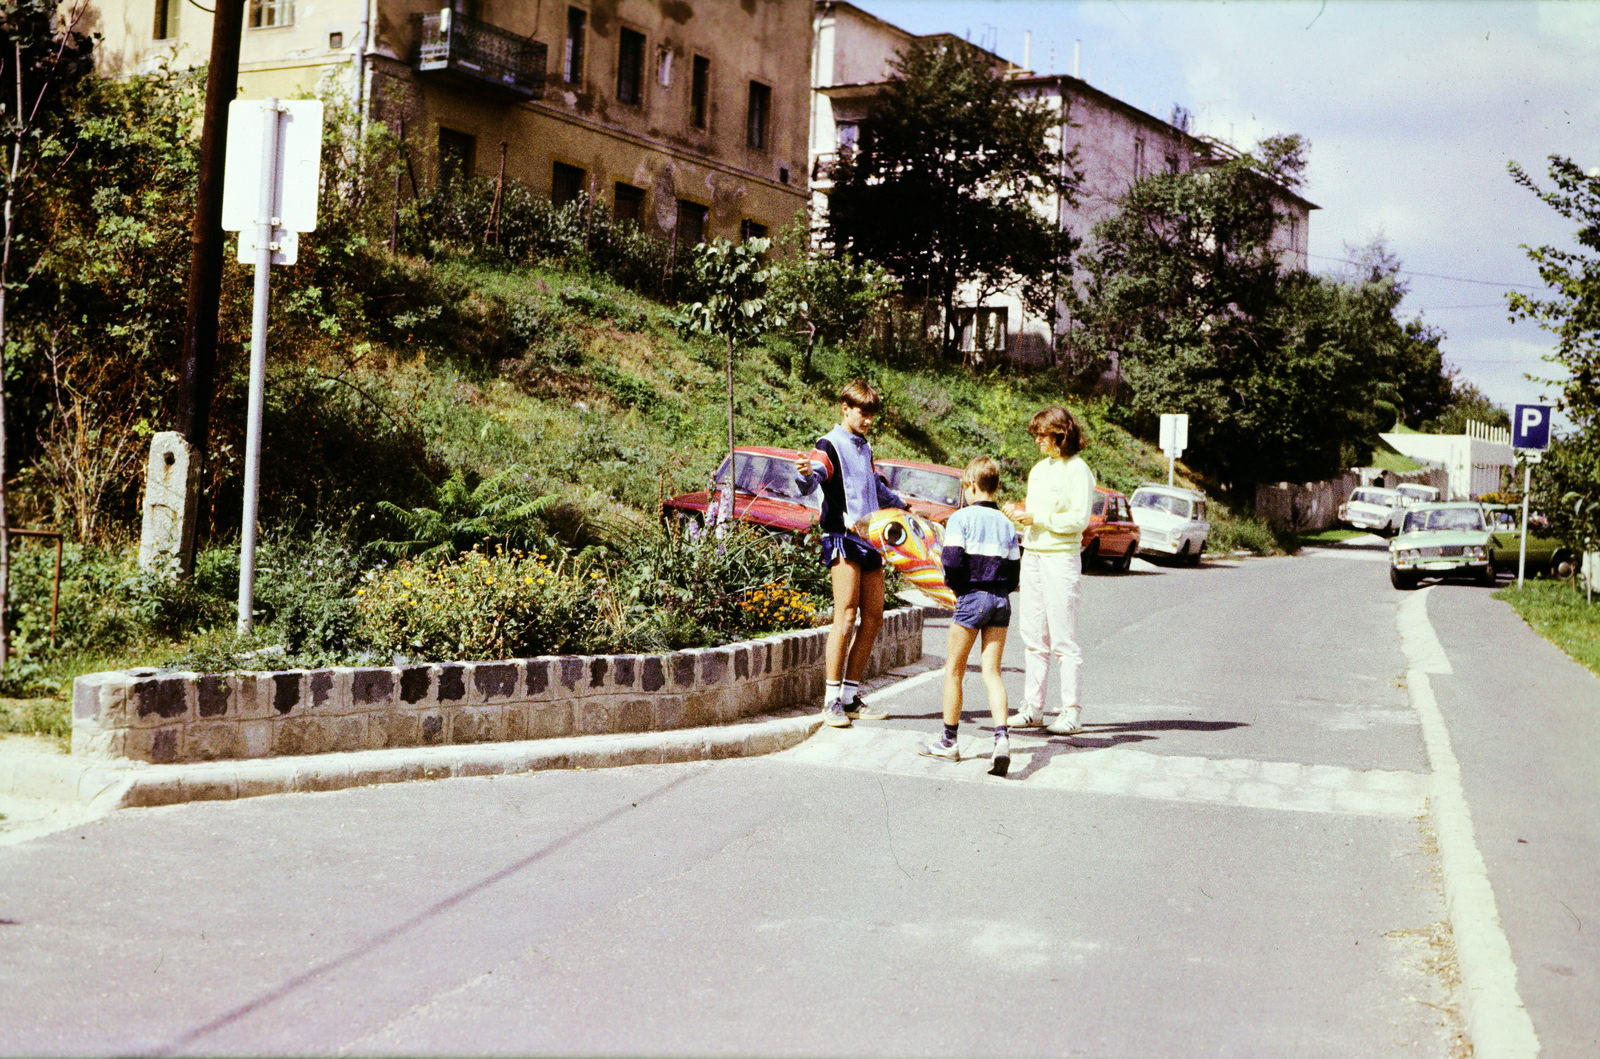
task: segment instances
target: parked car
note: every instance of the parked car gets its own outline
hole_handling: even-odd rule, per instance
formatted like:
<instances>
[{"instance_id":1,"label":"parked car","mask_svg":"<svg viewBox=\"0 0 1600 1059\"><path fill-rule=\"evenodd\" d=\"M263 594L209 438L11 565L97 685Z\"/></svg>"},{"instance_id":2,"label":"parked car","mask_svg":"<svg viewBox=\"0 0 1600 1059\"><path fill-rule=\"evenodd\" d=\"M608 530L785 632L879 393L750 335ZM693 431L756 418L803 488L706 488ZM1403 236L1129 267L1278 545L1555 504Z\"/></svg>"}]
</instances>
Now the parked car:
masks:
<instances>
[{"instance_id":1,"label":"parked car","mask_svg":"<svg viewBox=\"0 0 1600 1059\"><path fill-rule=\"evenodd\" d=\"M739 447L735 449L734 512L737 519L774 530L804 531L820 520L821 489L802 496L795 479L795 460L804 454L790 449L763 447ZM725 457L706 490L675 496L663 504L666 515L684 518L703 518L719 485L727 480L728 461Z\"/></svg>"},{"instance_id":2,"label":"parked car","mask_svg":"<svg viewBox=\"0 0 1600 1059\"><path fill-rule=\"evenodd\" d=\"M952 467L893 458L876 460L877 471L891 489L906 499L914 513L943 525L954 511L965 505L961 485L962 471Z\"/></svg>"},{"instance_id":3,"label":"parked car","mask_svg":"<svg viewBox=\"0 0 1600 1059\"><path fill-rule=\"evenodd\" d=\"M1398 531L1406 508L1406 502L1402 494L1396 489L1372 487L1363 487L1353 490L1348 500L1340 506L1338 514L1339 521L1354 528L1373 531L1386 536Z\"/></svg>"},{"instance_id":4,"label":"parked car","mask_svg":"<svg viewBox=\"0 0 1600 1059\"><path fill-rule=\"evenodd\" d=\"M1407 506L1418 503L1433 503L1439 501L1439 491L1435 487L1412 483L1401 483L1394 488L1399 492Z\"/></svg>"},{"instance_id":5,"label":"parked car","mask_svg":"<svg viewBox=\"0 0 1600 1059\"><path fill-rule=\"evenodd\" d=\"M1395 588L1406 590L1415 589L1422 577L1471 577L1485 584L1494 584L1497 571L1490 556L1491 538L1481 507L1473 502L1417 504L1406 511L1400 534L1390 544L1390 579Z\"/></svg>"},{"instance_id":6,"label":"parked car","mask_svg":"<svg viewBox=\"0 0 1600 1059\"><path fill-rule=\"evenodd\" d=\"M1521 531L1521 509L1520 505L1482 504L1482 508L1491 537L1490 558L1498 570L1514 570L1519 562ZM1541 535L1548 525L1547 519L1536 513L1530 513L1526 558L1527 570L1548 571L1553 577L1570 578L1578 568L1578 554L1555 539Z\"/></svg>"},{"instance_id":7,"label":"parked car","mask_svg":"<svg viewBox=\"0 0 1600 1059\"><path fill-rule=\"evenodd\" d=\"M1141 532L1133 517L1127 497L1122 493L1102 487L1096 487L1090 524L1083 534L1082 562L1085 568L1098 561L1103 562L1114 572L1122 573L1127 571L1140 546Z\"/></svg>"},{"instance_id":8,"label":"parked car","mask_svg":"<svg viewBox=\"0 0 1600 1059\"><path fill-rule=\"evenodd\" d=\"M1192 565L1198 564L1204 550L1210 527L1206 517L1207 502L1204 494L1190 489L1150 483L1137 488L1130 499L1131 512L1140 532L1139 554L1170 556Z\"/></svg>"}]
</instances>

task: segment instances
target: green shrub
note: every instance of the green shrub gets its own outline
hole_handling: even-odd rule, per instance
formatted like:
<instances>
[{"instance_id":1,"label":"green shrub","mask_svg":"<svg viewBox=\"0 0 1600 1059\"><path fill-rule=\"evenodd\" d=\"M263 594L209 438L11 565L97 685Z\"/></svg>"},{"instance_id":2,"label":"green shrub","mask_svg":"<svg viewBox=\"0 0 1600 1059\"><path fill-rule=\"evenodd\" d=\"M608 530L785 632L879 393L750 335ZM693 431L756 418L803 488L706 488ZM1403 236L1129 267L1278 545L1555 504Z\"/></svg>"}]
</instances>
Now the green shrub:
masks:
<instances>
[{"instance_id":1,"label":"green shrub","mask_svg":"<svg viewBox=\"0 0 1600 1059\"><path fill-rule=\"evenodd\" d=\"M1296 551L1298 546L1292 534L1281 533L1264 520L1251 516L1234 514L1213 503L1209 509L1210 533L1207 539L1207 552L1214 554L1225 554L1238 550L1245 550L1260 556L1288 554Z\"/></svg>"},{"instance_id":2,"label":"green shrub","mask_svg":"<svg viewBox=\"0 0 1600 1059\"><path fill-rule=\"evenodd\" d=\"M498 659L582 651L586 632L595 624L588 583L600 575L584 576L576 564L497 548L491 554L477 549L463 554L455 561L428 566L404 559L392 569L369 573L358 590L356 604L364 639L381 658L390 655L422 661Z\"/></svg>"},{"instance_id":3,"label":"green shrub","mask_svg":"<svg viewBox=\"0 0 1600 1059\"><path fill-rule=\"evenodd\" d=\"M70 739L72 722L70 701L53 697L28 700L0 700L0 732L41 735L49 736L63 740Z\"/></svg>"}]
</instances>

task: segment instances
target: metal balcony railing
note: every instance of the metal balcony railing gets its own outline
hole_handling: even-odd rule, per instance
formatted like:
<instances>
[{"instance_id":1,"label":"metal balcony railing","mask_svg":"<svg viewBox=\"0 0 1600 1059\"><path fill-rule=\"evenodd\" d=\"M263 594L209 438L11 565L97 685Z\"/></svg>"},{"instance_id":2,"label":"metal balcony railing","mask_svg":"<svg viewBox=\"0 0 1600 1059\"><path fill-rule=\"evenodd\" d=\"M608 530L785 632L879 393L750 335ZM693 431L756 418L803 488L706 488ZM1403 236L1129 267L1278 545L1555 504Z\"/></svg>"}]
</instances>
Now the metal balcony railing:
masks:
<instances>
[{"instance_id":1,"label":"metal balcony railing","mask_svg":"<svg viewBox=\"0 0 1600 1059\"><path fill-rule=\"evenodd\" d=\"M542 98L547 58L547 45L494 26L471 19L446 8L414 16L421 25L413 64L419 72L430 73L469 87L490 87L516 99Z\"/></svg>"}]
</instances>

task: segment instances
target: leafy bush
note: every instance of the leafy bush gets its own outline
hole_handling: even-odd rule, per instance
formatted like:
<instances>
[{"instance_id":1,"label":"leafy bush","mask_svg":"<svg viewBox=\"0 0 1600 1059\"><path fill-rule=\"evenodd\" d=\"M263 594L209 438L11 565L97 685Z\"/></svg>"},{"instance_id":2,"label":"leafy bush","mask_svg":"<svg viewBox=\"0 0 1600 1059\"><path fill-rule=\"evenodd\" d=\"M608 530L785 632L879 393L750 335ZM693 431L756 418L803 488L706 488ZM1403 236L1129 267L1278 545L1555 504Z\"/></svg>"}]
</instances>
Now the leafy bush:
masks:
<instances>
[{"instance_id":1,"label":"leafy bush","mask_svg":"<svg viewBox=\"0 0 1600 1059\"><path fill-rule=\"evenodd\" d=\"M529 476L515 464L469 488L467 474L459 469L435 489L434 508L417 507L407 511L387 501L379 502L379 508L394 517L408 534L408 539L380 541L378 547L392 556L412 558L427 563L456 556L476 546L498 545L525 552L554 552L560 548L543 518L558 504L552 495L535 496L529 487Z\"/></svg>"},{"instance_id":2,"label":"leafy bush","mask_svg":"<svg viewBox=\"0 0 1600 1059\"><path fill-rule=\"evenodd\" d=\"M1210 533L1207 539L1207 551L1214 554L1226 554L1236 550L1245 550L1260 556L1287 554L1299 549L1293 534L1278 531L1267 521L1252 516L1231 514L1219 505L1212 504L1209 511Z\"/></svg>"},{"instance_id":3,"label":"leafy bush","mask_svg":"<svg viewBox=\"0 0 1600 1059\"><path fill-rule=\"evenodd\" d=\"M526 657L582 649L585 632L593 626L594 612L587 583L600 575L585 578L576 564L563 560L551 565L545 555L531 556L497 547L492 554L474 548L454 561L428 566L404 559L392 569L369 573L356 594L363 636L380 657L391 655L420 660L469 660Z\"/></svg>"}]
</instances>

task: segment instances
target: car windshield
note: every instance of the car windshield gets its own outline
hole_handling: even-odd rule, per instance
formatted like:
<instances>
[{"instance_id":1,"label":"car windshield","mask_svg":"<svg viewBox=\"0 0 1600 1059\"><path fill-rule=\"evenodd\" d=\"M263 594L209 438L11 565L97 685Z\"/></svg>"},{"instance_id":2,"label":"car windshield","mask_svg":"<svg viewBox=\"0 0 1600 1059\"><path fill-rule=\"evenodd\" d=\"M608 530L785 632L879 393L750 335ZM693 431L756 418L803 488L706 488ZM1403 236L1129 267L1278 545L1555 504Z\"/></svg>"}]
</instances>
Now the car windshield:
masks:
<instances>
[{"instance_id":1,"label":"car windshield","mask_svg":"<svg viewBox=\"0 0 1600 1059\"><path fill-rule=\"evenodd\" d=\"M1103 515L1105 511L1107 497L1103 494L1096 493L1094 499L1092 510L1092 514L1097 515Z\"/></svg>"},{"instance_id":2,"label":"car windshield","mask_svg":"<svg viewBox=\"0 0 1600 1059\"><path fill-rule=\"evenodd\" d=\"M962 500L960 477L933 470L893 465L887 465L879 468L887 479L891 489L905 497L951 507L960 507Z\"/></svg>"},{"instance_id":3,"label":"car windshield","mask_svg":"<svg viewBox=\"0 0 1600 1059\"><path fill-rule=\"evenodd\" d=\"M773 497L783 499L813 509L821 509L821 490L815 490L809 495L801 495L796 479L793 460L759 454L736 453L735 491L753 494L759 497ZM714 481L719 484L726 480L727 461L723 460Z\"/></svg>"},{"instance_id":4,"label":"car windshield","mask_svg":"<svg viewBox=\"0 0 1600 1059\"><path fill-rule=\"evenodd\" d=\"M1132 498L1132 503L1135 508L1143 508L1161 511L1183 518L1189 518L1190 506L1189 501L1168 494L1152 492L1136 491Z\"/></svg>"},{"instance_id":5,"label":"car windshield","mask_svg":"<svg viewBox=\"0 0 1600 1059\"><path fill-rule=\"evenodd\" d=\"M1430 487L1400 485L1396 488L1404 496L1412 499L1425 501L1437 499L1437 491Z\"/></svg>"},{"instance_id":6,"label":"car windshield","mask_svg":"<svg viewBox=\"0 0 1600 1059\"><path fill-rule=\"evenodd\" d=\"M1365 503L1390 508L1395 506L1396 499L1392 494L1371 490L1356 490L1351 497L1351 501Z\"/></svg>"},{"instance_id":7,"label":"car windshield","mask_svg":"<svg viewBox=\"0 0 1600 1059\"><path fill-rule=\"evenodd\" d=\"M1476 508L1438 508L1411 511L1405 518L1404 532L1409 533L1427 531L1481 531L1485 529L1481 511Z\"/></svg>"}]
</instances>

